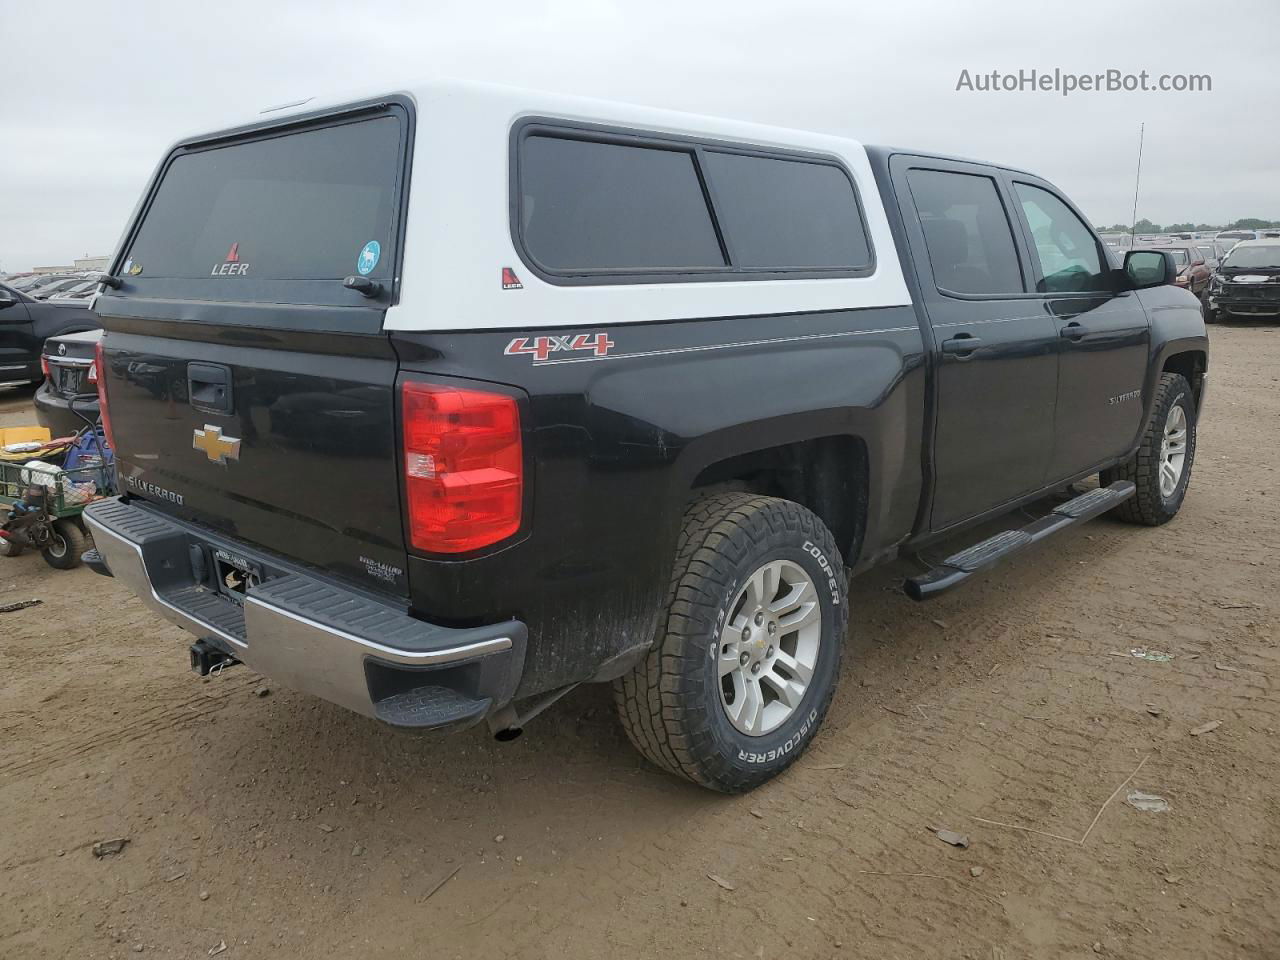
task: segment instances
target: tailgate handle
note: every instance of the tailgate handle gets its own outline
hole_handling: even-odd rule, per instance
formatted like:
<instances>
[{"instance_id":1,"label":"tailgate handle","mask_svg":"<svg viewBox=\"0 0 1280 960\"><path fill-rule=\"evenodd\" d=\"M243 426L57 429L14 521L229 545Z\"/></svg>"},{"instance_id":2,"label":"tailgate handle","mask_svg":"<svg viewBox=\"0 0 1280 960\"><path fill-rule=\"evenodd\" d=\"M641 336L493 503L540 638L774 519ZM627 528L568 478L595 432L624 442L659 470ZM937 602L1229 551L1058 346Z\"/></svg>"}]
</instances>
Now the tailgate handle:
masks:
<instances>
[{"instance_id":1,"label":"tailgate handle","mask_svg":"<svg viewBox=\"0 0 1280 960\"><path fill-rule=\"evenodd\" d=\"M230 414L234 412L231 368L225 365L199 362L189 362L187 369L189 403L196 410L211 413Z\"/></svg>"}]
</instances>

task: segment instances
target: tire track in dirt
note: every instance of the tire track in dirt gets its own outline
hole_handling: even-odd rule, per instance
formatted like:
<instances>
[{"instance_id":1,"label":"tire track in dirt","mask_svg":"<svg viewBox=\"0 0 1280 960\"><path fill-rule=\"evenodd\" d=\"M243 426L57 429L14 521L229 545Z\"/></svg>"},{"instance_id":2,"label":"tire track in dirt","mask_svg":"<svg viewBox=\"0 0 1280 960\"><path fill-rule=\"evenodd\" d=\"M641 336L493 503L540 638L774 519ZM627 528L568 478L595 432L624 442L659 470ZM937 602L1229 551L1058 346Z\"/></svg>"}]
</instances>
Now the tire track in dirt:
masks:
<instances>
[{"instance_id":1,"label":"tire track in dirt","mask_svg":"<svg viewBox=\"0 0 1280 960\"><path fill-rule=\"evenodd\" d=\"M151 737L160 731L184 729L196 725L226 708L229 702L226 697L215 697L203 692L196 695L152 707L121 724L96 731L86 740L83 735L62 735L48 741L35 750L28 749L14 758L0 761L0 776L12 776L16 779L34 776L62 763L71 763L83 757L102 750L105 744L123 747ZM250 690L257 681L243 679L236 684L242 693Z\"/></svg>"}]
</instances>

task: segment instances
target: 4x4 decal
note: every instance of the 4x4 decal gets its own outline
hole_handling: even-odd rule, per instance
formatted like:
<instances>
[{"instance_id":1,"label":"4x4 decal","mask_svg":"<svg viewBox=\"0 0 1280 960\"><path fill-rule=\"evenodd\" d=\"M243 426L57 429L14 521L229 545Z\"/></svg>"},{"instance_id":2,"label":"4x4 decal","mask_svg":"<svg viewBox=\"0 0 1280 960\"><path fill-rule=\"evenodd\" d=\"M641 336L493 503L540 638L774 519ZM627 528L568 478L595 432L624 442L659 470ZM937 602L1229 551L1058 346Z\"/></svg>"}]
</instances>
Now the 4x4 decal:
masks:
<instances>
[{"instance_id":1,"label":"4x4 decal","mask_svg":"<svg viewBox=\"0 0 1280 960\"><path fill-rule=\"evenodd\" d=\"M568 351L589 351L596 357L606 357L615 344L606 333L555 336L519 337L511 340L503 352L508 356L526 354L532 355L535 361L547 361L552 353Z\"/></svg>"}]
</instances>

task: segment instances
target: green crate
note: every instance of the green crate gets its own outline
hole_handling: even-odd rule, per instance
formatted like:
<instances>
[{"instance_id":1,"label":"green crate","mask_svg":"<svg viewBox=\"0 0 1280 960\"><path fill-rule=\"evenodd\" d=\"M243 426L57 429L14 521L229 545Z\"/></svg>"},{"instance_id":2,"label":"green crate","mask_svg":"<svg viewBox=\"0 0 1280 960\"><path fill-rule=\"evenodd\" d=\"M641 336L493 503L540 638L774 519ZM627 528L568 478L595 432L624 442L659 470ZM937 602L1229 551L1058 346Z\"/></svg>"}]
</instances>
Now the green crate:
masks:
<instances>
[{"instance_id":1,"label":"green crate","mask_svg":"<svg viewBox=\"0 0 1280 960\"><path fill-rule=\"evenodd\" d=\"M109 481L111 467L90 465L62 472L58 477L58 484L48 501L49 512L55 518L78 516L90 501L67 504L67 484L82 484L92 482L96 484L99 496L104 495L113 488ZM22 500L31 482L21 479L25 464L20 463L0 462L0 503L6 507L14 502Z\"/></svg>"}]
</instances>

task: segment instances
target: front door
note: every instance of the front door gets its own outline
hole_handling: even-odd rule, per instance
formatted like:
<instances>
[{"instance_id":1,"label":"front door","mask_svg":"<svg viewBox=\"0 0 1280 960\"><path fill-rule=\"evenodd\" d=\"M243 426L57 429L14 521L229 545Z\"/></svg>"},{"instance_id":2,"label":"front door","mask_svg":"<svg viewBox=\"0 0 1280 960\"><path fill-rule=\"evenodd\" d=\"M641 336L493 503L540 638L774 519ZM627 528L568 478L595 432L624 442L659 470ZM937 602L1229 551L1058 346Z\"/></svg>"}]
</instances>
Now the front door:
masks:
<instances>
[{"instance_id":1,"label":"front door","mask_svg":"<svg viewBox=\"0 0 1280 960\"><path fill-rule=\"evenodd\" d=\"M1059 362L1053 450L1045 482L1072 479L1108 460L1126 455L1138 439L1144 408L1141 393L1148 363L1150 336L1147 316L1138 297L1118 283L1099 240L1080 215L1047 184L1015 174L1011 181L1032 253L1036 288L1057 328Z\"/></svg>"},{"instance_id":2,"label":"front door","mask_svg":"<svg viewBox=\"0 0 1280 960\"><path fill-rule=\"evenodd\" d=\"M1029 263L1016 233L1001 170L980 165L901 155L893 159L893 170L923 301L928 313L936 352L936 411L933 446L934 487L930 528L936 531L989 511L1042 487L1052 446L1054 408L1057 392L1057 329L1041 298L1030 289Z\"/></svg>"}]
</instances>

